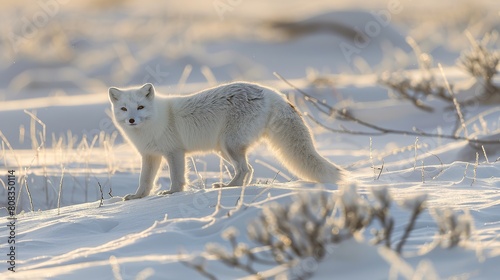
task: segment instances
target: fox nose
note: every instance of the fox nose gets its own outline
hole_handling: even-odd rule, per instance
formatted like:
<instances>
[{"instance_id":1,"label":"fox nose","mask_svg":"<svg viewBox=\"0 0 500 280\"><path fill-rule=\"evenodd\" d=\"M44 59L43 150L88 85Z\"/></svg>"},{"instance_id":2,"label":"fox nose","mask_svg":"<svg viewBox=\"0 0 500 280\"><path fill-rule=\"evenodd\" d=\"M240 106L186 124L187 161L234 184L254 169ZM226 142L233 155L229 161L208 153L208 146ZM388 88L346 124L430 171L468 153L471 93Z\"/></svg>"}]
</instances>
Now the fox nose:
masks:
<instances>
[{"instance_id":1,"label":"fox nose","mask_svg":"<svg viewBox=\"0 0 500 280\"><path fill-rule=\"evenodd\" d=\"M129 118L129 123L132 124L136 123L135 122L135 119L131 118L130 120Z\"/></svg>"}]
</instances>

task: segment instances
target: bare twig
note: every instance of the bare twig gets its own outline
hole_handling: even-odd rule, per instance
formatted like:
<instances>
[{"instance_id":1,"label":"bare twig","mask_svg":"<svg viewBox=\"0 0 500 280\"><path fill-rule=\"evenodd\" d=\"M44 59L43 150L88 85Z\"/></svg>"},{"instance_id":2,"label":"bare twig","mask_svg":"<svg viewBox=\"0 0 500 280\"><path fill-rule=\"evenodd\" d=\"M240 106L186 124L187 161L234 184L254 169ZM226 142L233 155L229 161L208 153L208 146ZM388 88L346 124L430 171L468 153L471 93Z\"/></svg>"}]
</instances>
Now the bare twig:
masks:
<instances>
[{"instance_id":1,"label":"bare twig","mask_svg":"<svg viewBox=\"0 0 500 280\"><path fill-rule=\"evenodd\" d=\"M442 161L440 157L432 153L428 152L427 153L437 158L440 163L441 169L439 173L432 177L432 180L436 179L438 177L445 171L443 162Z\"/></svg>"},{"instance_id":2,"label":"bare twig","mask_svg":"<svg viewBox=\"0 0 500 280\"><path fill-rule=\"evenodd\" d=\"M414 148L414 171L416 168L417 154L418 140L419 140L417 136L415 141Z\"/></svg>"},{"instance_id":3,"label":"bare twig","mask_svg":"<svg viewBox=\"0 0 500 280\"><path fill-rule=\"evenodd\" d=\"M373 158L373 154L372 150L373 151L372 147L373 145L372 141L372 137L369 137L369 158L371 162L371 164L374 174L374 179L376 175L375 168Z\"/></svg>"},{"instance_id":4,"label":"bare twig","mask_svg":"<svg viewBox=\"0 0 500 280\"><path fill-rule=\"evenodd\" d=\"M471 183L471 186L475 183L477 175L477 168L479 164L479 154L480 153L476 152L476 156L473 172L473 179Z\"/></svg>"},{"instance_id":5,"label":"bare twig","mask_svg":"<svg viewBox=\"0 0 500 280\"><path fill-rule=\"evenodd\" d=\"M109 261L112 269L114 280L123 280L123 277L122 277L118 259L113 255L109 257Z\"/></svg>"},{"instance_id":6,"label":"bare twig","mask_svg":"<svg viewBox=\"0 0 500 280\"><path fill-rule=\"evenodd\" d=\"M461 110L460 105L456 98L454 93L450 86L450 85L446 77L443 69L441 64L439 62L438 66L445 82L446 87L451 97L456 110L456 112L462 128L464 132L465 138L469 136L467 128L465 124L465 120Z\"/></svg>"},{"instance_id":7,"label":"bare twig","mask_svg":"<svg viewBox=\"0 0 500 280\"><path fill-rule=\"evenodd\" d=\"M190 157L190 158L192 162L193 168L195 172L196 175L201 182L201 185L202 189L206 189L206 187L205 183L203 179L203 176L199 173L194 159L192 158L194 157Z\"/></svg>"},{"instance_id":8,"label":"bare twig","mask_svg":"<svg viewBox=\"0 0 500 280\"><path fill-rule=\"evenodd\" d=\"M470 143L485 144L500 144L500 140L489 140L473 139L468 137L457 135L451 135L435 133L431 133L418 130L415 127L413 131L411 131L387 128L376 125L362 120L351 115L347 110L343 109L339 110L323 102L321 102L304 91L292 84L278 73L274 72L274 75L290 86L305 97L305 100L308 101L317 108L322 108L322 111L327 111L329 116L336 115L347 121L353 122L365 127L374 130L370 132L362 131L353 131L345 129L337 129L329 127L309 114L305 115L315 123L328 130L333 132L358 135L377 136L389 134L396 134L414 136L441 138L456 140L464 140Z\"/></svg>"},{"instance_id":9,"label":"bare twig","mask_svg":"<svg viewBox=\"0 0 500 280\"><path fill-rule=\"evenodd\" d=\"M278 175L279 175L281 171L279 169L277 173L276 171L276 173L270 184L273 185L276 180ZM484 150L484 147L483 148Z\"/></svg>"},{"instance_id":10,"label":"bare twig","mask_svg":"<svg viewBox=\"0 0 500 280\"><path fill-rule=\"evenodd\" d=\"M58 216L60 213L61 199L62 195L62 191L64 175L65 167L62 168L61 178L59 186L58 203L57 202L58 206L57 204L58 212Z\"/></svg>"},{"instance_id":11,"label":"bare twig","mask_svg":"<svg viewBox=\"0 0 500 280\"><path fill-rule=\"evenodd\" d=\"M385 163L383 159L382 160L382 166L380 167L380 171L376 179L376 180L380 180L379 179L383 171L384 165Z\"/></svg>"},{"instance_id":12,"label":"bare twig","mask_svg":"<svg viewBox=\"0 0 500 280\"><path fill-rule=\"evenodd\" d=\"M101 195L100 200L99 207L102 207L104 198L103 195L103 189L99 181L96 183L98 183L100 194Z\"/></svg>"},{"instance_id":13,"label":"bare twig","mask_svg":"<svg viewBox=\"0 0 500 280\"><path fill-rule=\"evenodd\" d=\"M485 145L481 145L482 150L486 161L486 163L490 163L485 149L484 146Z\"/></svg>"},{"instance_id":14,"label":"bare twig","mask_svg":"<svg viewBox=\"0 0 500 280\"><path fill-rule=\"evenodd\" d=\"M396 250L397 253L400 254L404 245L406 242L410 234L413 229L417 219L419 215L423 210L424 209L421 205L413 209L409 224L408 224L400 241L397 245Z\"/></svg>"},{"instance_id":15,"label":"bare twig","mask_svg":"<svg viewBox=\"0 0 500 280\"><path fill-rule=\"evenodd\" d=\"M216 280L219 279L212 274L207 271L206 270L204 266L193 263L186 261L181 261L181 263L195 270L201 274L203 276L211 280Z\"/></svg>"},{"instance_id":16,"label":"bare twig","mask_svg":"<svg viewBox=\"0 0 500 280\"><path fill-rule=\"evenodd\" d=\"M33 213L34 210L33 201L31 193L28 182L27 177L27 170L25 167L25 175L23 177L24 184L27 192L28 197L30 204L30 208Z\"/></svg>"},{"instance_id":17,"label":"bare twig","mask_svg":"<svg viewBox=\"0 0 500 280\"><path fill-rule=\"evenodd\" d=\"M425 183L425 169L424 162L422 159L421 164L422 162L421 167L421 173L422 183Z\"/></svg>"}]
</instances>

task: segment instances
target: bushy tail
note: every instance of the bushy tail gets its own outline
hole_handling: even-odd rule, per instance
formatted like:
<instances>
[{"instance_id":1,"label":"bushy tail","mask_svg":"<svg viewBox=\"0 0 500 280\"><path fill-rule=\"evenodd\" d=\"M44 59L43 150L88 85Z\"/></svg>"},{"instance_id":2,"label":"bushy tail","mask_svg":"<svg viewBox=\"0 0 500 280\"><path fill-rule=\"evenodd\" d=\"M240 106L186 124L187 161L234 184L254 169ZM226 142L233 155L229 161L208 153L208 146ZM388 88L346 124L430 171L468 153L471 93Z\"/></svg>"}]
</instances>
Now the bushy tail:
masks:
<instances>
[{"instance_id":1,"label":"bushy tail","mask_svg":"<svg viewBox=\"0 0 500 280\"><path fill-rule=\"evenodd\" d=\"M283 164L298 177L305 180L323 183L336 183L342 180L343 174L343 170L320 155L319 155L314 146L311 134L303 119L293 105L289 103L280 103L282 104L276 105L273 109L269 120L266 134L270 144Z\"/></svg>"}]
</instances>

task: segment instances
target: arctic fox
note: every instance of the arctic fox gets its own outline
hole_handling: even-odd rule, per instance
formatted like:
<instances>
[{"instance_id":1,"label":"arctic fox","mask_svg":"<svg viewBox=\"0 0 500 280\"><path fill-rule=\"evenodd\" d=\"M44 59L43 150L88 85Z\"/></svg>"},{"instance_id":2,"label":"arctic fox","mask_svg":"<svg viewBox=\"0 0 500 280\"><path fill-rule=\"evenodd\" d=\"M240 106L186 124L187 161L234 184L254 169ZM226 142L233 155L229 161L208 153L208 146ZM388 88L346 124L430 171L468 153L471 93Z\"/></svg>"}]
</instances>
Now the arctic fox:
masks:
<instances>
[{"instance_id":1,"label":"arctic fox","mask_svg":"<svg viewBox=\"0 0 500 280\"><path fill-rule=\"evenodd\" d=\"M166 97L157 95L152 84L146 84L139 88L119 89L112 86L109 90L109 97L112 107L114 122L124 137L132 143L142 156L142 168L137 193L125 195L124 200L137 199L149 195L153 187L162 158L165 157L169 166L171 183L170 190L157 193L163 195L183 191L187 181L185 157L188 153L213 151L217 153L234 167L235 175L228 184L214 184L215 187L242 186L250 183L253 170L247 159L247 152L259 139L266 139L283 164L292 172L300 178L316 182L333 183L340 181L342 176L342 170L318 154L314 146L311 134L300 114L284 95L272 89L257 84L242 82L235 82L211 88L188 96L170 96Z\"/></svg>"}]
</instances>

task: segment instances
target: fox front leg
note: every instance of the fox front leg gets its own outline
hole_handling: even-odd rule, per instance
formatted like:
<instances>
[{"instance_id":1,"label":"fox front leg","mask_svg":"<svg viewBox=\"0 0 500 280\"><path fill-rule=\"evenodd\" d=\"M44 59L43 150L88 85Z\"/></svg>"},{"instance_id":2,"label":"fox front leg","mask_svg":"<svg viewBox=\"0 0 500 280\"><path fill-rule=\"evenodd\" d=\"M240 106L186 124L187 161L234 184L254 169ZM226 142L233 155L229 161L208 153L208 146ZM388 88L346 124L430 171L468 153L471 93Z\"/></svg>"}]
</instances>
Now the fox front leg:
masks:
<instances>
[{"instance_id":1,"label":"fox front leg","mask_svg":"<svg viewBox=\"0 0 500 280\"><path fill-rule=\"evenodd\" d=\"M138 199L143 197L149 195L153 187L155 180L157 174L160 166L162 157L157 155L142 155L142 165L139 183L138 187L135 194L129 194L124 196L123 200L127 200Z\"/></svg>"},{"instance_id":2,"label":"fox front leg","mask_svg":"<svg viewBox=\"0 0 500 280\"><path fill-rule=\"evenodd\" d=\"M186 176L185 172L186 170L185 153L181 151L174 152L166 153L165 157L169 166L171 183L170 190L167 190L158 192L158 195L164 195L171 194L177 192L183 191L186 184Z\"/></svg>"}]
</instances>

